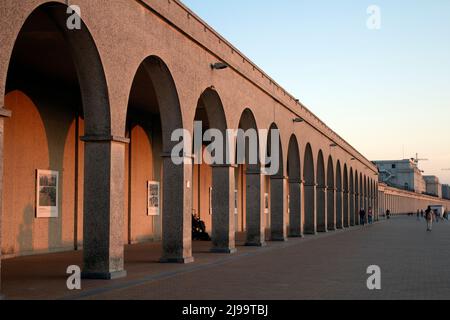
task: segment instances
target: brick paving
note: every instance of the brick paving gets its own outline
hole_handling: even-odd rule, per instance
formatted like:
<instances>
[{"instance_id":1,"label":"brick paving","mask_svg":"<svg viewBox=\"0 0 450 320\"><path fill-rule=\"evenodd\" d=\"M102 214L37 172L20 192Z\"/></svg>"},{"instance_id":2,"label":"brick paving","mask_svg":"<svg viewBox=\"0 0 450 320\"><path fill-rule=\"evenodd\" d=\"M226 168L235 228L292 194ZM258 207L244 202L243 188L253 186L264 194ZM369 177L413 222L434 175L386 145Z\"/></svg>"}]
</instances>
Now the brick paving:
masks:
<instances>
[{"instance_id":1,"label":"brick paving","mask_svg":"<svg viewBox=\"0 0 450 320\"><path fill-rule=\"evenodd\" d=\"M425 223L412 217L398 217L366 228L355 227L348 230L310 236L303 239L291 239L286 243L269 243L267 248L250 248L238 246L239 254L228 256L207 253L209 243L196 243L194 247L195 263L190 265L169 265L156 263L159 253L157 244L132 246L126 249L126 266L129 276L123 279L108 282L100 281L83 281L83 290L75 292L65 290L65 274L61 270L71 261L80 261L80 253L66 253L14 259L3 261L4 291L9 299L31 298L36 299L58 298L73 299L223 299L249 300L260 299L352 299L450 299L450 255L448 251L450 243L450 223L435 224L433 233L427 233ZM382 291L369 291L366 286L367 275L366 270L369 265L378 265L381 269ZM31 265L39 262L37 270L27 277L22 273ZM51 270L59 272L56 276Z\"/></svg>"}]
</instances>

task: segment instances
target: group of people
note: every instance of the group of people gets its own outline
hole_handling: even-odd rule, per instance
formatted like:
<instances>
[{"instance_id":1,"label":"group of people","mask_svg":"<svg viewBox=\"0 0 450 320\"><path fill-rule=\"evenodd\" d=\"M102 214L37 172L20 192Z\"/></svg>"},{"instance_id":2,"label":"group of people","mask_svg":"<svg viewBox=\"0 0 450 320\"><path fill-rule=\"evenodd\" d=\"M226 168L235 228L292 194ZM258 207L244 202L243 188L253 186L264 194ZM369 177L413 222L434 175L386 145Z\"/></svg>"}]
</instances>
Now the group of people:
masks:
<instances>
[{"instance_id":1,"label":"group of people","mask_svg":"<svg viewBox=\"0 0 450 320\"><path fill-rule=\"evenodd\" d=\"M359 210L360 224L360 225L364 226L366 223L366 213L364 208L361 208L360 212ZM372 207L369 207L368 209L367 218L367 222L369 225L373 223L373 212Z\"/></svg>"}]
</instances>

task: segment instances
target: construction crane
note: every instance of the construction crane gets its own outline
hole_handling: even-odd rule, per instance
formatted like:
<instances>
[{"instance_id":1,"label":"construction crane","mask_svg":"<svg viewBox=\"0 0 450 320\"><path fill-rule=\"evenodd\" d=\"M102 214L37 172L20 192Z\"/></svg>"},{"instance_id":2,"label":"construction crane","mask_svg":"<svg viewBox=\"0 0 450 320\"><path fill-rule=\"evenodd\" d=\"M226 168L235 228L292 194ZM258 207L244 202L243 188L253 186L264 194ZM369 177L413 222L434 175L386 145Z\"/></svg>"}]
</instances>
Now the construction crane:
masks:
<instances>
[{"instance_id":1,"label":"construction crane","mask_svg":"<svg viewBox=\"0 0 450 320\"><path fill-rule=\"evenodd\" d=\"M419 157L418 153L416 153L416 157L412 159L417 166L420 160L421 161L427 161L430 159L420 158Z\"/></svg>"}]
</instances>

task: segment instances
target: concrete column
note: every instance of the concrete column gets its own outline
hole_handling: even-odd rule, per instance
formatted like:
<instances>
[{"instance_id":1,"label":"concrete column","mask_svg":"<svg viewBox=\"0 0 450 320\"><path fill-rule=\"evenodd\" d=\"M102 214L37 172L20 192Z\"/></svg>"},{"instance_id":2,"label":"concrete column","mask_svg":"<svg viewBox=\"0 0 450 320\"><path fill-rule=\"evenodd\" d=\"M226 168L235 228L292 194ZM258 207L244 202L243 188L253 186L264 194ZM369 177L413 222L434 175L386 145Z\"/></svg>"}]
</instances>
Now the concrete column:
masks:
<instances>
[{"instance_id":1,"label":"concrete column","mask_svg":"<svg viewBox=\"0 0 450 320\"><path fill-rule=\"evenodd\" d=\"M359 193L355 193L355 225L359 225L360 223L359 218L360 202L360 198Z\"/></svg>"},{"instance_id":2,"label":"concrete column","mask_svg":"<svg viewBox=\"0 0 450 320\"><path fill-rule=\"evenodd\" d=\"M358 222L360 218L359 217L359 212L362 207L364 207L364 196L362 192L360 194L359 204L358 213Z\"/></svg>"},{"instance_id":3,"label":"concrete column","mask_svg":"<svg viewBox=\"0 0 450 320\"><path fill-rule=\"evenodd\" d=\"M332 231L336 230L336 208L335 204L336 200L336 189L334 188L328 188L327 191L327 230Z\"/></svg>"},{"instance_id":4,"label":"concrete column","mask_svg":"<svg viewBox=\"0 0 450 320\"><path fill-rule=\"evenodd\" d=\"M301 181L297 180L289 180L289 199L290 197L289 206L289 237L303 237L302 226L301 191L302 186Z\"/></svg>"},{"instance_id":5,"label":"concrete column","mask_svg":"<svg viewBox=\"0 0 450 320\"><path fill-rule=\"evenodd\" d=\"M355 226L355 196L353 192L350 192L349 196L350 198L350 226Z\"/></svg>"},{"instance_id":6,"label":"concrete column","mask_svg":"<svg viewBox=\"0 0 450 320\"><path fill-rule=\"evenodd\" d=\"M2 285L1 276L1 255L2 241L1 232L2 228L3 198L3 176L4 160L4 156L3 152L4 148L4 123L5 119L11 117L11 111L10 111L2 107L0 109L0 299L1 301L4 297L2 293L1 283Z\"/></svg>"},{"instance_id":7,"label":"concrete column","mask_svg":"<svg viewBox=\"0 0 450 320\"><path fill-rule=\"evenodd\" d=\"M349 221L349 191L347 190L346 189L343 193L343 224L344 228L348 228L350 226Z\"/></svg>"},{"instance_id":8,"label":"concrete column","mask_svg":"<svg viewBox=\"0 0 450 320\"><path fill-rule=\"evenodd\" d=\"M213 187L212 194L212 247L211 251L217 253L236 253L235 238L235 228L234 205L235 175L235 167L228 165L223 166L213 166L212 173L212 183Z\"/></svg>"},{"instance_id":9,"label":"concrete column","mask_svg":"<svg viewBox=\"0 0 450 320\"><path fill-rule=\"evenodd\" d=\"M367 195L365 195L364 200L364 209L366 214L365 218L365 222L368 223L368 211L369 199Z\"/></svg>"},{"instance_id":10,"label":"concrete column","mask_svg":"<svg viewBox=\"0 0 450 320\"><path fill-rule=\"evenodd\" d=\"M81 139L85 142L84 187L83 247L83 268L82 277L89 279L113 279L126 276L124 268L124 244L123 240L124 206L124 198L125 144L129 142L126 138L104 137L96 137L86 136Z\"/></svg>"},{"instance_id":11,"label":"concrete column","mask_svg":"<svg viewBox=\"0 0 450 320\"><path fill-rule=\"evenodd\" d=\"M320 232L327 232L327 216L326 191L326 187L324 186L318 186L316 187L317 207L317 231Z\"/></svg>"},{"instance_id":12,"label":"concrete column","mask_svg":"<svg viewBox=\"0 0 450 320\"><path fill-rule=\"evenodd\" d=\"M336 189L336 228L338 229L342 229L343 227L342 205L342 190L340 189Z\"/></svg>"},{"instance_id":13,"label":"concrete column","mask_svg":"<svg viewBox=\"0 0 450 320\"><path fill-rule=\"evenodd\" d=\"M287 198L286 196L287 178L282 176L274 176L270 178L270 194L271 204L270 208L271 212L270 219L271 217L271 241L288 241L287 232Z\"/></svg>"},{"instance_id":14,"label":"concrete column","mask_svg":"<svg viewBox=\"0 0 450 320\"><path fill-rule=\"evenodd\" d=\"M176 165L172 160L170 154L163 154L163 194L162 201L163 199L162 230L163 231L162 240L163 252L160 261L163 263L190 263L194 261L192 254L192 158L187 155L184 164Z\"/></svg>"},{"instance_id":15,"label":"concrete column","mask_svg":"<svg viewBox=\"0 0 450 320\"><path fill-rule=\"evenodd\" d=\"M263 210L264 206L264 177L259 170L247 169L246 176L246 225L247 229L246 236L246 246L265 246L265 231Z\"/></svg>"},{"instance_id":16,"label":"concrete column","mask_svg":"<svg viewBox=\"0 0 450 320\"><path fill-rule=\"evenodd\" d=\"M375 220L378 221L379 221L379 210L380 204L379 200L380 196L378 191L376 191L375 206L374 215L375 213Z\"/></svg>"},{"instance_id":17,"label":"concrete column","mask_svg":"<svg viewBox=\"0 0 450 320\"><path fill-rule=\"evenodd\" d=\"M316 223L316 191L315 193L316 188L315 184L304 184L304 207L305 211L304 216L305 217L304 222L304 234L316 234L317 230Z\"/></svg>"}]
</instances>

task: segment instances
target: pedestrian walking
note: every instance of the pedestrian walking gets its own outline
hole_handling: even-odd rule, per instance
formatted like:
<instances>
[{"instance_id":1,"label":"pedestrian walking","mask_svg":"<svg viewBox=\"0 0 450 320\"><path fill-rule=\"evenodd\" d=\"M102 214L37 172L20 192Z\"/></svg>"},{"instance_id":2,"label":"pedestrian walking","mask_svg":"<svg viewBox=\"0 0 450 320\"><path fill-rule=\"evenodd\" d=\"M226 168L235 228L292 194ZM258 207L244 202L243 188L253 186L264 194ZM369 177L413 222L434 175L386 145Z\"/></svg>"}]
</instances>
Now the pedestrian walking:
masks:
<instances>
[{"instance_id":1,"label":"pedestrian walking","mask_svg":"<svg viewBox=\"0 0 450 320\"><path fill-rule=\"evenodd\" d=\"M386 212L386 218L389 219L390 219L390 212L389 208Z\"/></svg>"},{"instance_id":2,"label":"pedestrian walking","mask_svg":"<svg viewBox=\"0 0 450 320\"><path fill-rule=\"evenodd\" d=\"M360 220L360 225L364 226L365 224L365 218L366 214L364 208L361 208L359 212Z\"/></svg>"},{"instance_id":3,"label":"pedestrian walking","mask_svg":"<svg viewBox=\"0 0 450 320\"><path fill-rule=\"evenodd\" d=\"M425 217L427 224L427 231L431 232L432 231L433 217L434 216L433 211L432 212L430 205L425 212Z\"/></svg>"},{"instance_id":4,"label":"pedestrian walking","mask_svg":"<svg viewBox=\"0 0 450 320\"><path fill-rule=\"evenodd\" d=\"M369 207L368 212L368 223L370 226L373 222L373 216L372 207Z\"/></svg>"},{"instance_id":5,"label":"pedestrian walking","mask_svg":"<svg viewBox=\"0 0 450 320\"><path fill-rule=\"evenodd\" d=\"M418 208L417 213L417 221L420 221L420 211Z\"/></svg>"},{"instance_id":6,"label":"pedestrian walking","mask_svg":"<svg viewBox=\"0 0 450 320\"><path fill-rule=\"evenodd\" d=\"M421 218L424 218L424 210L422 209L420 213L421 214Z\"/></svg>"}]
</instances>

